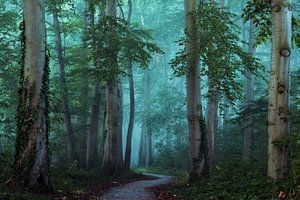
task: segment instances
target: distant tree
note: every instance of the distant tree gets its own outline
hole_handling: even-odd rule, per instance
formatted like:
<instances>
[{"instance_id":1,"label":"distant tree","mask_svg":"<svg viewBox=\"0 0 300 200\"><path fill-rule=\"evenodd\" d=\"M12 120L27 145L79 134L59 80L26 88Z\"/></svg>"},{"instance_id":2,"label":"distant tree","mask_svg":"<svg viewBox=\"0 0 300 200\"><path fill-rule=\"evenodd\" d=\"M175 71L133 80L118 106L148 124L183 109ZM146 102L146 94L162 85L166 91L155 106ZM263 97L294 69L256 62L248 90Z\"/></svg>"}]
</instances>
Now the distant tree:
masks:
<instances>
[{"instance_id":1,"label":"distant tree","mask_svg":"<svg viewBox=\"0 0 300 200\"><path fill-rule=\"evenodd\" d=\"M17 119L17 131L16 148L13 177L10 183L13 186L18 186L26 188L33 188L40 187L48 190L52 190L52 185L49 170L48 145L49 122L48 119L48 86L49 74L48 59L46 55L46 43L44 2L41 0L34 0L30 1L23 1L24 17L23 35L22 39L23 45L22 50L23 57L21 69L21 76L19 96L19 101Z\"/></svg>"},{"instance_id":2,"label":"distant tree","mask_svg":"<svg viewBox=\"0 0 300 200\"><path fill-rule=\"evenodd\" d=\"M65 63L63 53L62 41L61 34L59 16L61 4L62 2L60 4L54 1L50 1L50 9L52 13L53 17L53 27L55 35L55 50L57 58L59 70L59 77L61 88L62 93L63 111L64 124L66 136L67 150L68 159L71 163L76 159L75 156L75 141L73 128L72 123L72 119L69 102L68 96L68 89L65 72Z\"/></svg>"}]
</instances>

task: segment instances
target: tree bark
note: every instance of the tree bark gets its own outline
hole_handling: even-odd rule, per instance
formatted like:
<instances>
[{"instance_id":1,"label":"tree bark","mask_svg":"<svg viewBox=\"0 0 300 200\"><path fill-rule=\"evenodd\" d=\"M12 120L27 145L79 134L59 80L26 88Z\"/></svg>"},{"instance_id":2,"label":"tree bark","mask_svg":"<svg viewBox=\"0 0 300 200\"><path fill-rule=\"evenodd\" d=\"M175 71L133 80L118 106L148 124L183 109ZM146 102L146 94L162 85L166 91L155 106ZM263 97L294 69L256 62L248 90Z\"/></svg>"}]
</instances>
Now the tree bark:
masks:
<instances>
[{"instance_id":1,"label":"tree bark","mask_svg":"<svg viewBox=\"0 0 300 200\"><path fill-rule=\"evenodd\" d=\"M111 76L107 82L107 133L105 143L104 152L103 171L108 174L118 174L120 171L120 150L119 146L121 141L117 141L122 139L122 135L120 138L121 131L120 125L120 115L121 117L120 110L120 96L117 95L120 93L118 86L118 74L111 73ZM107 8L108 10L108 16L113 17L111 18L116 18L116 0L109 0ZM117 59L117 49L110 49L111 55L109 59L111 59L111 68L116 70L118 66ZM113 24L112 23L112 28L115 28Z\"/></svg>"},{"instance_id":2,"label":"tree bark","mask_svg":"<svg viewBox=\"0 0 300 200\"><path fill-rule=\"evenodd\" d=\"M201 128L201 119L203 121L202 112L202 108L200 100L200 84L199 61L199 56L197 50L197 39L198 41L196 22L194 15L192 13L196 8L196 0L185 0L186 27L187 35L186 34L187 39L186 48L188 56L187 65L187 73L186 77L187 83L187 107L188 119L189 141L190 170L190 181L193 181L199 179L207 174L207 152L205 138L205 134Z\"/></svg>"},{"instance_id":3,"label":"tree bark","mask_svg":"<svg viewBox=\"0 0 300 200\"><path fill-rule=\"evenodd\" d=\"M100 89L100 82L97 78L95 82L93 103L91 121L90 130L87 136L87 141L86 160L86 169L90 169L95 167L95 163L97 156L97 137L99 128L99 124L100 120L99 121L100 107L101 96Z\"/></svg>"},{"instance_id":4,"label":"tree bark","mask_svg":"<svg viewBox=\"0 0 300 200\"><path fill-rule=\"evenodd\" d=\"M60 27L57 10L56 6L53 10L53 25L55 33L55 49L57 56L59 68L59 76L62 92L63 108L63 112L64 124L66 136L68 158L71 163L75 160L75 141L73 129L71 120L71 116L68 99L68 91L66 79L65 74L65 67L64 60L62 52L62 48Z\"/></svg>"},{"instance_id":5,"label":"tree bark","mask_svg":"<svg viewBox=\"0 0 300 200\"><path fill-rule=\"evenodd\" d=\"M48 59L46 55L46 42L44 1L40 0L30 0L32 1L23 0L24 12L24 21L23 44L22 48L23 52L23 58L21 70L21 78L19 94L19 102L17 116L17 127L16 150L15 156L13 176L9 184L12 186L16 186L33 189L37 187L49 190L53 190L49 170L48 143L49 126L48 113L48 109L49 105L48 100L49 72Z\"/></svg>"},{"instance_id":6,"label":"tree bark","mask_svg":"<svg viewBox=\"0 0 300 200\"><path fill-rule=\"evenodd\" d=\"M289 129L289 93L290 89L289 84L289 70L290 66L291 44L291 0L271 0L272 12L272 64L270 72L269 93L268 122L268 166L267 175L277 180L284 178L287 172L288 156L288 149L286 145L282 144L288 135Z\"/></svg>"},{"instance_id":7,"label":"tree bark","mask_svg":"<svg viewBox=\"0 0 300 200\"><path fill-rule=\"evenodd\" d=\"M209 80L209 85L207 109L208 109L207 120L207 124L208 144L208 164L210 169L214 164L215 162L215 136L217 131L218 125L218 96L216 88L214 87L212 82L210 82L210 77Z\"/></svg>"},{"instance_id":8,"label":"tree bark","mask_svg":"<svg viewBox=\"0 0 300 200\"><path fill-rule=\"evenodd\" d=\"M250 160L251 152L252 141L253 129L253 118L251 112L250 114L246 116L245 126L244 133L244 138L243 155L243 159L244 161L248 161ZM245 76L245 109L250 110L253 104L254 98L254 77L252 73L248 70L247 69ZM254 26L252 20L250 21L249 34L249 45L248 50L249 54L253 55L255 50L254 47L255 40L254 39L254 29L253 31Z\"/></svg>"}]
</instances>

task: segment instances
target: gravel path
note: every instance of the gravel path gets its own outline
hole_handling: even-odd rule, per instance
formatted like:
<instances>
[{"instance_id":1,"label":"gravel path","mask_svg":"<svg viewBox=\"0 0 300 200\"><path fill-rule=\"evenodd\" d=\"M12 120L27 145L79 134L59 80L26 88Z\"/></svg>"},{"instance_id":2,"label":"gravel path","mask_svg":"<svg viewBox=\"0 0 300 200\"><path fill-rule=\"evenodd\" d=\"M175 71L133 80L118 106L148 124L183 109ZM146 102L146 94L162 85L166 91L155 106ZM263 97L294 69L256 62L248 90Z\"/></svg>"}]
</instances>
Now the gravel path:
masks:
<instances>
[{"instance_id":1,"label":"gravel path","mask_svg":"<svg viewBox=\"0 0 300 200\"><path fill-rule=\"evenodd\" d=\"M133 182L125 185L113 188L109 190L100 197L100 200L151 200L155 198L155 194L150 191L146 190L146 188L153 187L165 184L171 183L173 178L169 176L158 175L154 174L144 174L147 175L157 177L157 179L151 180Z\"/></svg>"}]
</instances>

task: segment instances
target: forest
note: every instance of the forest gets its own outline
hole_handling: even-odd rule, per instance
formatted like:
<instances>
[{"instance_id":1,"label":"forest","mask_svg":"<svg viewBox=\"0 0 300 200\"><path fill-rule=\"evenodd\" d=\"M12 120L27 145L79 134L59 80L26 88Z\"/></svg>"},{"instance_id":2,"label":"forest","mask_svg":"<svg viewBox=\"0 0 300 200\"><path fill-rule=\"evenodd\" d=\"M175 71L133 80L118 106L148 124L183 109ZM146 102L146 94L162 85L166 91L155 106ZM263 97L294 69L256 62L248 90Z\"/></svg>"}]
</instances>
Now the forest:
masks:
<instances>
[{"instance_id":1,"label":"forest","mask_svg":"<svg viewBox=\"0 0 300 200\"><path fill-rule=\"evenodd\" d=\"M0 200L112 200L116 199L133 200L300 200L300 0L0 0Z\"/></svg>"}]
</instances>

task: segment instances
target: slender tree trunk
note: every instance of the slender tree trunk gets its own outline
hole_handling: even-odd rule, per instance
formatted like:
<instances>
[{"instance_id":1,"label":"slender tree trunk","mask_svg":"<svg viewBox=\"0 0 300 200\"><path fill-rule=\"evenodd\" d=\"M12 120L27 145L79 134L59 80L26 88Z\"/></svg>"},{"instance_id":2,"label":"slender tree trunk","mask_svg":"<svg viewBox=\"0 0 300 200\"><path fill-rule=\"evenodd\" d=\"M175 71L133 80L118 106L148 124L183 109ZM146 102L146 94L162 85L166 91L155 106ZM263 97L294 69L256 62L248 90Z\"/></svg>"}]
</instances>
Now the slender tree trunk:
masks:
<instances>
[{"instance_id":1,"label":"slender tree trunk","mask_svg":"<svg viewBox=\"0 0 300 200\"><path fill-rule=\"evenodd\" d=\"M126 150L125 157L125 162L124 164L125 170L129 170L130 169L131 157L131 148L132 136L134 125L134 119L135 107L134 88L133 76L132 69L132 64L130 64L128 71L129 80L130 98L130 113L128 129L127 136Z\"/></svg>"},{"instance_id":2,"label":"slender tree trunk","mask_svg":"<svg viewBox=\"0 0 300 200\"><path fill-rule=\"evenodd\" d=\"M120 83L118 83L117 88L117 94L118 100L117 104L118 116L118 122L117 139L117 167L118 169L122 169L123 167L123 139L122 135L123 129L123 93L122 84Z\"/></svg>"},{"instance_id":3,"label":"slender tree trunk","mask_svg":"<svg viewBox=\"0 0 300 200\"><path fill-rule=\"evenodd\" d=\"M144 167L146 166L147 167L151 165L152 161L152 135L149 128L147 123L144 120L142 123L141 138L140 137L139 153L139 166ZM149 101L150 95L150 75L148 71L146 71L144 77L145 77L144 80L145 80L143 88L143 112L149 112L150 108L148 101Z\"/></svg>"},{"instance_id":4,"label":"slender tree trunk","mask_svg":"<svg viewBox=\"0 0 300 200\"><path fill-rule=\"evenodd\" d=\"M130 111L129 122L128 127L126 144L125 157L124 169L128 171L130 168L131 161L132 137L134 126L135 105L134 88L134 83L132 66L132 62L129 63L128 74L129 85L130 95ZM129 9L128 14L128 21L129 25L131 23L132 7L132 1L130 0L128 2Z\"/></svg>"},{"instance_id":5,"label":"slender tree trunk","mask_svg":"<svg viewBox=\"0 0 300 200\"><path fill-rule=\"evenodd\" d=\"M248 161L250 160L253 130L253 119L252 114L249 114L246 118L245 124L244 137L243 158L244 161ZM254 77L252 73L248 70L247 69L245 76L245 85L246 83L245 90L245 107L247 110L251 110L252 104L253 106L254 96ZM249 34L249 46L248 51L252 56L254 53L254 38L253 33L254 35L254 29L253 31L254 26L252 21L250 21Z\"/></svg>"},{"instance_id":6,"label":"slender tree trunk","mask_svg":"<svg viewBox=\"0 0 300 200\"><path fill-rule=\"evenodd\" d=\"M97 156L97 137L99 128L99 124L100 120L99 121L100 107L101 96L100 89L100 82L97 78L95 82L93 103L91 121L90 130L87 136L87 141L86 160L86 169L90 169L95 167L95 163Z\"/></svg>"},{"instance_id":7,"label":"slender tree trunk","mask_svg":"<svg viewBox=\"0 0 300 200\"><path fill-rule=\"evenodd\" d=\"M202 113L202 108L200 100L200 83L199 62L199 58L197 50L197 30L195 17L191 14L196 8L196 0L185 0L186 26L187 36L187 42L186 47L188 56L187 67L187 73L186 77L187 81L187 105L188 119L189 141L190 170L190 181L196 180L206 175L207 173L207 152L205 138L205 133L201 127L201 120L203 120Z\"/></svg>"},{"instance_id":8,"label":"slender tree trunk","mask_svg":"<svg viewBox=\"0 0 300 200\"><path fill-rule=\"evenodd\" d=\"M140 167L145 167L146 163L145 145L146 138L144 137L146 136L145 132L146 128L145 129L145 125L143 122L141 130L141 134L139 146L139 152L138 156L139 154L138 165Z\"/></svg>"},{"instance_id":9,"label":"slender tree trunk","mask_svg":"<svg viewBox=\"0 0 300 200\"><path fill-rule=\"evenodd\" d=\"M44 1L40 0L30 0L32 1L23 0L24 12L24 19L23 46L23 58L21 70L21 82L19 93L19 102L17 116L17 127L16 150L15 156L13 176L9 184L12 186L18 186L26 188L33 188L40 187L48 190L52 190L52 186L49 171L48 142L49 125L48 114L48 109L49 105L48 101L49 71L48 60L46 54L46 42Z\"/></svg>"},{"instance_id":10,"label":"slender tree trunk","mask_svg":"<svg viewBox=\"0 0 300 200\"><path fill-rule=\"evenodd\" d=\"M289 128L289 93L290 89L289 84L289 75L291 48L291 0L271 0L272 12L272 44L273 48L272 53L272 64L270 72L269 94L268 123L268 133L269 137L268 142L268 166L267 175L277 180L284 178L287 172L288 154L288 150L287 146L283 145L285 139L287 139Z\"/></svg>"},{"instance_id":11,"label":"slender tree trunk","mask_svg":"<svg viewBox=\"0 0 300 200\"><path fill-rule=\"evenodd\" d=\"M99 153L100 161L103 161L104 152L104 148L106 135L106 115L107 101L106 103L107 97L106 91L106 86L102 86L101 89L101 93L100 91L102 98L101 97L100 108L100 114L99 125L100 123L99 130L101 139L100 140L99 149Z\"/></svg>"},{"instance_id":12,"label":"slender tree trunk","mask_svg":"<svg viewBox=\"0 0 300 200\"><path fill-rule=\"evenodd\" d=\"M211 83L209 79L209 90L207 107L208 111L207 118L207 124L208 144L208 163L210 169L214 164L215 162L215 136L217 131L218 125L218 95L216 90L212 83Z\"/></svg>"},{"instance_id":13,"label":"slender tree trunk","mask_svg":"<svg viewBox=\"0 0 300 200\"><path fill-rule=\"evenodd\" d=\"M145 165L146 167L150 167L152 164L152 159L153 161L152 156L152 134L151 130L147 125L146 144L146 161Z\"/></svg>"},{"instance_id":14,"label":"slender tree trunk","mask_svg":"<svg viewBox=\"0 0 300 200\"><path fill-rule=\"evenodd\" d=\"M88 125L89 107L88 98L89 100L89 81L87 81L89 77L87 75L85 71L84 71L82 75L81 76L81 94L80 100L81 98L80 117L79 121L80 126L80 130L81 138L83 139L80 143L80 150L82 151L86 151L86 143L84 139L85 138L87 138ZM82 58L84 59L82 68L83 70L88 70L89 66L88 49L88 45L87 41L88 35L89 15L88 6L87 0L84 1L85 5L85 9L83 15L83 29L82 44L84 48L82 52ZM83 159L80 159L81 162L83 166L86 158ZM84 156L87 153L85 152Z\"/></svg>"},{"instance_id":15,"label":"slender tree trunk","mask_svg":"<svg viewBox=\"0 0 300 200\"><path fill-rule=\"evenodd\" d=\"M53 25L55 33L55 48L57 56L59 68L59 75L62 92L63 108L64 123L66 136L67 136L67 146L68 158L71 163L75 160L75 141L73 129L71 120L71 116L68 99L68 91L66 79L65 74L65 67L64 60L62 52L62 48L60 26L58 17L57 8L53 8Z\"/></svg>"}]
</instances>

